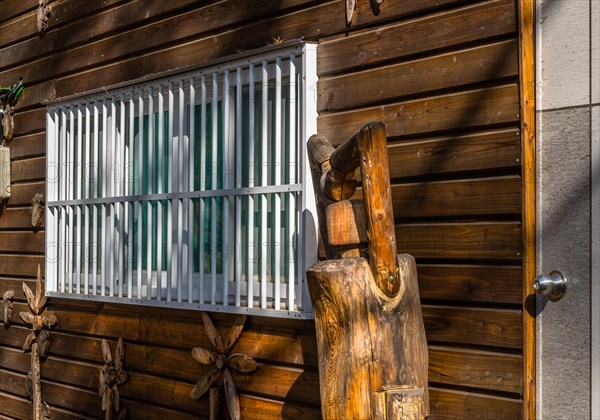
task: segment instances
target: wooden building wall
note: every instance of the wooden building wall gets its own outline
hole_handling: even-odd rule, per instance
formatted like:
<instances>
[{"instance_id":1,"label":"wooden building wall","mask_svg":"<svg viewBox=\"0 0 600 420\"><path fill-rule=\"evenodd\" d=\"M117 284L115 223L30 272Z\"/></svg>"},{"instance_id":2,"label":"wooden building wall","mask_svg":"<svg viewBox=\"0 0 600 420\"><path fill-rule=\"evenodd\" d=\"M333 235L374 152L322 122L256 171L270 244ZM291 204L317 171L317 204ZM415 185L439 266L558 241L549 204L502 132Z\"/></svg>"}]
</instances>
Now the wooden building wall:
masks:
<instances>
[{"instance_id":1,"label":"wooden building wall","mask_svg":"<svg viewBox=\"0 0 600 420\"><path fill-rule=\"evenodd\" d=\"M44 263L44 230L31 232L29 206L34 194L45 191L45 110L39 101L76 93L262 46L273 38L320 40L318 59L319 84L315 94L320 114L318 130L337 145L368 120L383 120L388 124L390 162L398 249L416 256L430 355L431 411L434 419L512 419L521 417L523 384L523 346L521 292L522 250L521 216L523 183L520 160L517 7L515 0L385 0L378 16L373 15L366 0L359 0L352 27L345 26L345 1L270 0L170 1L134 0L53 0L49 31L42 39L36 34L36 0L4 0L0 2L0 81L4 86L23 77L28 86L15 114L16 135L11 144L12 196L0 219L0 295L9 288L17 291L13 326L0 328L0 415L23 420L31 416L24 385L30 357L20 350L27 333L17 313L25 308L21 282L32 284L38 263ZM97 389L101 339L124 337L129 381L119 389L132 418L197 418L207 414L208 400L192 401L188 394L204 369L189 355L192 347L208 344L199 313L51 299L50 309L59 319L48 358L43 365L43 397L53 408L53 419L102 417ZM254 375L234 377L241 395L243 419L319 418L319 399L316 349L313 322L252 317L236 349L256 357L261 366ZM233 318L222 314L215 319L225 330Z\"/></svg>"}]
</instances>

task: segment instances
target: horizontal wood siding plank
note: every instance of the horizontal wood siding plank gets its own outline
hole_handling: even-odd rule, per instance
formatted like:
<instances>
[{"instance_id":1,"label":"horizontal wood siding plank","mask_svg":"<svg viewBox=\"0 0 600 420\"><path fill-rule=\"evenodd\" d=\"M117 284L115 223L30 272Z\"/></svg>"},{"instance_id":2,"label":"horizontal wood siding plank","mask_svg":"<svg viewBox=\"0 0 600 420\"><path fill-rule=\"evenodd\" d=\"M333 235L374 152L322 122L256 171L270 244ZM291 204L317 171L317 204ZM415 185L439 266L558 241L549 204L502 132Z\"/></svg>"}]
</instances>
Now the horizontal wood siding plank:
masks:
<instances>
[{"instance_id":1,"label":"horizontal wood siding plank","mask_svg":"<svg viewBox=\"0 0 600 420\"><path fill-rule=\"evenodd\" d=\"M331 78L321 78L318 83L318 103L321 111L334 111L386 102L403 97L470 84L508 77L516 77L518 71L517 60L517 45L514 39L497 43L402 63L378 67L373 69Z\"/></svg>"},{"instance_id":2,"label":"horizontal wood siding plank","mask_svg":"<svg viewBox=\"0 0 600 420\"><path fill-rule=\"evenodd\" d=\"M15 136L10 144L10 149L11 159L22 159L45 155L46 151L46 134L44 132L23 136Z\"/></svg>"},{"instance_id":3,"label":"horizontal wood siding plank","mask_svg":"<svg viewBox=\"0 0 600 420\"><path fill-rule=\"evenodd\" d=\"M91 8L89 1L81 1L59 0L57 1L50 1L50 5L52 12L48 18L48 31L45 36L52 37L55 28L75 19L79 20L84 16L90 13L98 13L99 6L102 8L112 7L116 4L123 2L125 0L103 0L101 4L94 4L95 7ZM3 25L3 29L0 33L0 49L6 45L15 43L29 37L34 37L38 38L37 23L37 9L22 15L18 19L12 20ZM80 35L71 33L69 37L65 36L68 32L62 32L64 38L72 39L72 37ZM44 39L38 39L38 43Z\"/></svg>"},{"instance_id":4,"label":"horizontal wood siding plank","mask_svg":"<svg viewBox=\"0 0 600 420\"><path fill-rule=\"evenodd\" d=\"M467 224L441 223L434 223L430 224L409 224L396 226L396 233L398 252L411 254L418 259L441 259L478 260L497 260L520 261L522 249L521 234L521 227L519 223L471 223Z\"/></svg>"},{"instance_id":5,"label":"horizontal wood siding plank","mask_svg":"<svg viewBox=\"0 0 600 420\"><path fill-rule=\"evenodd\" d=\"M431 342L439 342L502 347L518 349L522 348L522 329L520 325L522 314L520 310L486 309L423 305L423 314L427 339Z\"/></svg>"},{"instance_id":6,"label":"horizontal wood siding plank","mask_svg":"<svg viewBox=\"0 0 600 420\"><path fill-rule=\"evenodd\" d=\"M37 4L35 2L19 0L3 0L0 4L0 22L3 22L37 8Z\"/></svg>"},{"instance_id":7,"label":"horizontal wood siding plank","mask_svg":"<svg viewBox=\"0 0 600 420\"><path fill-rule=\"evenodd\" d=\"M4 276L9 276L13 275L20 276L28 276L33 277L37 275L37 265L40 264L43 272L45 262L44 257L40 255L30 255L4 254L0 253L0 273Z\"/></svg>"},{"instance_id":8,"label":"horizontal wood siding plank","mask_svg":"<svg viewBox=\"0 0 600 420\"><path fill-rule=\"evenodd\" d=\"M463 420L467 419L498 420L517 420L521 418L521 400L487 395L469 392L450 390L436 387L430 387L430 415L429 420Z\"/></svg>"},{"instance_id":9,"label":"horizontal wood siding plank","mask_svg":"<svg viewBox=\"0 0 600 420\"><path fill-rule=\"evenodd\" d=\"M23 182L35 180L44 180L46 176L46 158L44 157L21 160L15 160L11 161L11 182Z\"/></svg>"},{"instance_id":10,"label":"horizontal wood siding plank","mask_svg":"<svg viewBox=\"0 0 600 420\"><path fill-rule=\"evenodd\" d=\"M13 230L17 229L22 230L32 230L31 217L31 212L30 208L9 208L4 211L0 217L0 230L10 229ZM42 229L45 225L44 221L45 217L42 217Z\"/></svg>"},{"instance_id":11,"label":"horizontal wood siding plank","mask_svg":"<svg viewBox=\"0 0 600 420\"><path fill-rule=\"evenodd\" d=\"M493 303L521 305L521 286L522 278L521 268L517 266L500 266L433 264L418 264L417 269L419 281L420 297L424 300Z\"/></svg>"},{"instance_id":12,"label":"horizontal wood siding plank","mask_svg":"<svg viewBox=\"0 0 600 420\"><path fill-rule=\"evenodd\" d=\"M320 115L318 122L318 131L334 144L341 144L363 125L371 121L382 121L386 124L387 135L391 137L430 133L438 131L462 129L504 123L518 123L518 90L516 84L498 87L474 90L448 95L432 97L351 111Z\"/></svg>"},{"instance_id":13,"label":"horizontal wood siding plank","mask_svg":"<svg viewBox=\"0 0 600 420\"><path fill-rule=\"evenodd\" d=\"M495 0L488 2L467 6L458 10L453 10L381 27L323 43L319 50L318 67L319 74L339 73L346 70L374 64L439 49L446 48L491 37L510 34L516 32L515 3L509 0Z\"/></svg>"},{"instance_id":14,"label":"horizontal wood siding plank","mask_svg":"<svg viewBox=\"0 0 600 420\"><path fill-rule=\"evenodd\" d=\"M416 183L392 185L392 199L396 218L437 217L487 215L520 215L521 206L521 180L519 176L466 180Z\"/></svg>"},{"instance_id":15,"label":"horizontal wood siding plank","mask_svg":"<svg viewBox=\"0 0 600 420\"><path fill-rule=\"evenodd\" d=\"M8 231L0 231L0 253L4 253L15 252L20 253L43 254L45 251L45 233L40 231L36 233L30 232Z\"/></svg>"},{"instance_id":16,"label":"horizontal wood siding plank","mask_svg":"<svg viewBox=\"0 0 600 420\"><path fill-rule=\"evenodd\" d=\"M413 141L402 141L390 143L388 149L390 175L391 179L422 177L433 175L495 170L519 167L520 151L519 131L515 129L504 129L506 130L488 131L473 134L442 137L435 137Z\"/></svg>"},{"instance_id":17,"label":"horizontal wood siding plank","mask_svg":"<svg viewBox=\"0 0 600 420\"><path fill-rule=\"evenodd\" d=\"M466 387L479 388L489 391L497 391L518 394L522 392L522 357L518 355L492 352L461 349L433 346L429 346L429 383Z\"/></svg>"},{"instance_id":18,"label":"horizontal wood siding plank","mask_svg":"<svg viewBox=\"0 0 600 420\"><path fill-rule=\"evenodd\" d=\"M33 183L28 183L12 185L11 188L11 196L7 203L10 207L19 206L31 206L32 200L34 196L38 193L45 194L46 190L46 182L35 182Z\"/></svg>"}]
</instances>

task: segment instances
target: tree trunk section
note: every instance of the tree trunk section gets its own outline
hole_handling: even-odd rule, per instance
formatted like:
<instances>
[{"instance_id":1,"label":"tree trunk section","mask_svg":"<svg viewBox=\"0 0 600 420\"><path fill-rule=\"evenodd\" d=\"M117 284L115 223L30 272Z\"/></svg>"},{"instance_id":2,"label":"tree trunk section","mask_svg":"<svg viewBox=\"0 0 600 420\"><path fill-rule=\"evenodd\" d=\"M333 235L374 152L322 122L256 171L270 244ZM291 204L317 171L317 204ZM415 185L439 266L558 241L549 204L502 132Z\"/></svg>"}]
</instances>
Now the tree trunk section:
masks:
<instances>
[{"instance_id":1,"label":"tree trunk section","mask_svg":"<svg viewBox=\"0 0 600 420\"><path fill-rule=\"evenodd\" d=\"M380 290L367 261L363 258L355 258L323 261L308 269L308 285L314 308L319 357L319 371L322 412L324 419L390 419L394 418L421 419L428 415L428 400L427 377L428 355L419 296L415 261L411 255L397 255L400 291L392 298Z\"/></svg>"}]
</instances>

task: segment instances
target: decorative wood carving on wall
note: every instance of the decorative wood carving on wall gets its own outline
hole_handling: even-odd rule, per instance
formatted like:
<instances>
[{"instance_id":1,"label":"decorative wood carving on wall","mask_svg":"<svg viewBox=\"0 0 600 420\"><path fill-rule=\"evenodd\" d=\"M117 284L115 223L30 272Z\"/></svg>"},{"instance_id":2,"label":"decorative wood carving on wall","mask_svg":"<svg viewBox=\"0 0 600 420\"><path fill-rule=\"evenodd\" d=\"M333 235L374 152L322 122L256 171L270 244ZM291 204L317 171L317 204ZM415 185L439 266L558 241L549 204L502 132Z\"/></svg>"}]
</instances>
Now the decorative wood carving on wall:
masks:
<instances>
[{"instance_id":1,"label":"decorative wood carving on wall","mask_svg":"<svg viewBox=\"0 0 600 420\"><path fill-rule=\"evenodd\" d=\"M3 295L2 318L3 322L6 327L10 326L12 319L13 308L12 299L14 296L14 290L7 290Z\"/></svg>"},{"instance_id":2,"label":"decorative wood carving on wall","mask_svg":"<svg viewBox=\"0 0 600 420\"><path fill-rule=\"evenodd\" d=\"M127 379L127 373L123 370L124 354L124 346L121 338L119 338L115 350L115 356L113 360L110 347L108 343L104 338L102 341L102 352L105 365L100 369L99 380L99 394L102 398L102 410L105 411L105 420L111 420L113 417L113 411L117 413L118 419L124 419L127 415L127 409L120 410L120 397L118 385L125 383Z\"/></svg>"},{"instance_id":3,"label":"decorative wood carving on wall","mask_svg":"<svg viewBox=\"0 0 600 420\"><path fill-rule=\"evenodd\" d=\"M38 263L36 290L35 295L25 282L23 285L23 290L27 300L30 312L21 311L19 314L24 322L31 325L32 331L27 337L23 346L23 351L31 350L31 370L28 375L27 380L27 388L33 403L33 420L39 420L48 418L48 407L42 402L41 387L41 362L48 354L50 343L50 334L49 329L56 325L58 321L56 316L50 314L44 315L47 299L45 293L44 280L41 274L41 269Z\"/></svg>"},{"instance_id":4,"label":"decorative wood carving on wall","mask_svg":"<svg viewBox=\"0 0 600 420\"><path fill-rule=\"evenodd\" d=\"M40 38L47 32L48 26L49 15L51 14L51 8L48 4L49 0L39 0L38 4L37 23L37 27Z\"/></svg>"},{"instance_id":5,"label":"decorative wood carving on wall","mask_svg":"<svg viewBox=\"0 0 600 420\"><path fill-rule=\"evenodd\" d=\"M32 205L30 209L31 217L31 222L32 226L35 230L39 230L41 226L42 222L43 210L44 197L42 193L36 193L32 200Z\"/></svg>"},{"instance_id":6,"label":"decorative wood carving on wall","mask_svg":"<svg viewBox=\"0 0 600 420\"><path fill-rule=\"evenodd\" d=\"M224 342L208 313L202 312L202 316L206 333L215 350L199 347L192 349L192 355L194 359L204 365L214 365L213 369L202 377L195 385L190 394L191 398L196 399L201 398L210 388L210 405L211 409L210 418L215 419L219 417L220 383L223 383L227 405L232 419L237 420L241 418L239 399L230 370L231 369L241 373L249 374L257 370L257 365L253 358L244 354L229 354L241 336L246 319L245 315L239 316L235 321L229 335Z\"/></svg>"}]
</instances>

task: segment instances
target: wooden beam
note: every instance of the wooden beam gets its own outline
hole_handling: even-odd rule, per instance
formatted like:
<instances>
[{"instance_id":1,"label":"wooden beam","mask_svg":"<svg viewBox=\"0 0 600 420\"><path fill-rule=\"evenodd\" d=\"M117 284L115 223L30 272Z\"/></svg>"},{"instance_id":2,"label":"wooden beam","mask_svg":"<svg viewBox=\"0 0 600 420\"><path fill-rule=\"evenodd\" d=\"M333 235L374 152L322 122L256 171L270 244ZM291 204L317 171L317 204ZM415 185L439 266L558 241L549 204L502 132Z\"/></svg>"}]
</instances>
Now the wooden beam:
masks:
<instances>
[{"instance_id":1,"label":"wooden beam","mask_svg":"<svg viewBox=\"0 0 600 420\"><path fill-rule=\"evenodd\" d=\"M528 0L518 0L519 55L520 95L520 112L522 152L522 178L523 182L522 203L523 279L522 297L523 311L523 338L524 342L523 355L523 419L531 419L536 417L536 353L535 294L533 287L533 281L536 275L536 164L535 65L535 2Z\"/></svg>"}]
</instances>

